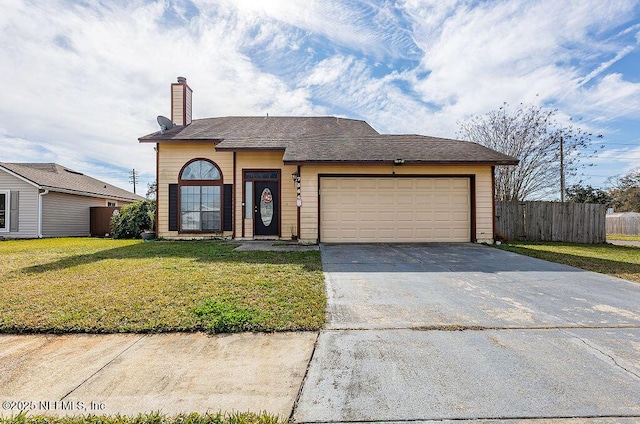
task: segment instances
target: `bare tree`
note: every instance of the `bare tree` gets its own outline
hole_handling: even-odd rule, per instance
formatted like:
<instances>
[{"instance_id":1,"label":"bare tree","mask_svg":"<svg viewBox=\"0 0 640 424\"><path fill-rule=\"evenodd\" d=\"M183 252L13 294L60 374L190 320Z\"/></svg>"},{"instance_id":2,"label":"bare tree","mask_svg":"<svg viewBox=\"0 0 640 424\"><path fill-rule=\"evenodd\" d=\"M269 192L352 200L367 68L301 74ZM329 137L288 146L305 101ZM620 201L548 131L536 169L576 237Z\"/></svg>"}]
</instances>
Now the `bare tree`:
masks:
<instances>
[{"instance_id":1,"label":"bare tree","mask_svg":"<svg viewBox=\"0 0 640 424\"><path fill-rule=\"evenodd\" d=\"M146 198L149 199L156 199L157 197L157 182L155 181L151 183L147 183L147 187Z\"/></svg>"},{"instance_id":2,"label":"bare tree","mask_svg":"<svg viewBox=\"0 0 640 424\"><path fill-rule=\"evenodd\" d=\"M612 204L616 211L621 212L640 212L640 167L623 175L611 177L606 181L613 186L608 193L613 199Z\"/></svg>"},{"instance_id":3,"label":"bare tree","mask_svg":"<svg viewBox=\"0 0 640 424\"><path fill-rule=\"evenodd\" d=\"M532 105L526 106L522 104L514 111L510 111L508 103L504 103L499 109L483 115L476 115L460 125L458 133L460 137L480 144L519 159L520 163L516 166L496 166L496 197L500 200L510 201L535 200L548 197L555 193L561 193L561 163L564 170L564 176L569 178L577 176L579 168L594 165L581 162L584 157L593 157L602 146L589 151L593 135L571 125L562 125L556 120L557 109L546 109Z\"/></svg>"}]
</instances>

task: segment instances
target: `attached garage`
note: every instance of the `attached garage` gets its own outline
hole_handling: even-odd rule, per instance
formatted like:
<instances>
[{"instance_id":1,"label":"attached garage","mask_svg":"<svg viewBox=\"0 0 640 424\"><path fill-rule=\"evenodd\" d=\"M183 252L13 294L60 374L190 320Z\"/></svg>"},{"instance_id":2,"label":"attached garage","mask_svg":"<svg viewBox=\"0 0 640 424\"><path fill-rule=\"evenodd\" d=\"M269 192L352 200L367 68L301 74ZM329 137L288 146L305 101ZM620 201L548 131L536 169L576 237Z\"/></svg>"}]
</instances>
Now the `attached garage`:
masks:
<instances>
[{"instance_id":1,"label":"attached garage","mask_svg":"<svg viewBox=\"0 0 640 424\"><path fill-rule=\"evenodd\" d=\"M474 177L469 176L320 176L320 241L329 243L336 242L470 242L472 238L472 218Z\"/></svg>"}]
</instances>

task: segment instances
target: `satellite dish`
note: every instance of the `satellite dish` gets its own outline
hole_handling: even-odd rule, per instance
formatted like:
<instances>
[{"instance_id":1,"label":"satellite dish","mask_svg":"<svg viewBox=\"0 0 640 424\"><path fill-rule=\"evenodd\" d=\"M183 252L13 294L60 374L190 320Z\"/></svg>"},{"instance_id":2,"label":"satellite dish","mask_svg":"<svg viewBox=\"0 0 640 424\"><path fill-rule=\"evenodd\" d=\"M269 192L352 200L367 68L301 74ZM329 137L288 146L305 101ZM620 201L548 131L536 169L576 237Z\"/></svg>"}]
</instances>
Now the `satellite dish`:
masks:
<instances>
[{"instance_id":1,"label":"satellite dish","mask_svg":"<svg viewBox=\"0 0 640 424\"><path fill-rule=\"evenodd\" d=\"M172 129L174 125L172 121L166 117L162 116L157 116L157 121L160 127L160 130L161 134L164 134L164 131Z\"/></svg>"}]
</instances>

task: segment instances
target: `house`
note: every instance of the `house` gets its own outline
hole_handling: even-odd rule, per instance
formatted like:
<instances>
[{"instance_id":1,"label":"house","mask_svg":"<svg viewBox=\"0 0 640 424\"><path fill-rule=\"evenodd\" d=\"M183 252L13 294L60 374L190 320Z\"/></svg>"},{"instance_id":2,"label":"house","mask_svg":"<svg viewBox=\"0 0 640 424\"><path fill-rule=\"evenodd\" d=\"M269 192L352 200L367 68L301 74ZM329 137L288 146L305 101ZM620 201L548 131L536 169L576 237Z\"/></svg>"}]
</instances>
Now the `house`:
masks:
<instances>
[{"instance_id":1,"label":"house","mask_svg":"<svg viewBox=\"0 0 640 424\"><path fill-rule=\"evenodd\" d=\"M183 77L171 85L171 119L175 127L140 137L139 142L155 144L157 172L157 215L156 232L163 238L206 238L221 236L243 239L297 239L303 242L490 242L494 239L494 166L499 165L516 165L516 159L471 142L416 135L380 134L364 121L334 117L227 117L192 119L192 91Z\"/></svg>"},{"instance_id":2,"label":"house","mask_svg":"<svg viewBox=\"0 0 640 424\"><path fill-rule=\"evenodd\" d=\"M0 238L30 238L45 237L90 236L90 206L122 206L144 198L60 165L53 163L0 163Z\"/></svg>"}]
</instances>

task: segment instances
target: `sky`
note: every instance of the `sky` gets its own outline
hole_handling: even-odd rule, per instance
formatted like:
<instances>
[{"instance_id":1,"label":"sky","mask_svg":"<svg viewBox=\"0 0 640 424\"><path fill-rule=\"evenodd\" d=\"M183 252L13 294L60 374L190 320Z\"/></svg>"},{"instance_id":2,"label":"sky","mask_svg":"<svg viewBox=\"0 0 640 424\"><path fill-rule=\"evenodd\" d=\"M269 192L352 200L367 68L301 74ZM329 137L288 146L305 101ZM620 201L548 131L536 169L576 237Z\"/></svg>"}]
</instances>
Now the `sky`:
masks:
<instances>
[{"instance_id":1,"label":"sky","mask_svg":"<svg viewBox=\"0 0 640 424\"><path fill-rule=\"evenodd\" d=\"M640 1L612 0L508 0L500 1L430 0L366 1L344 0L241 0L111 1L3 0L0 18L0 146L0 162L55 162L131 191L130 170L138 171L137 192L143 194L155 177L154 145L138 143L138 137L157 131L157 115L170 116L170 84L183 75L193 90L193 118L224 116L320 116L331 115L365 120L381 133L419 134L456 139L461 122L509 103L513 108L522 103L557 109L560 120L604 137L593 142L604 146L596 157L584 162L583 181L596 187L607 187L606 178L640 168Z\"/></svg>"}]
</instances>

